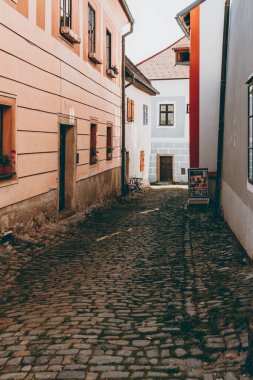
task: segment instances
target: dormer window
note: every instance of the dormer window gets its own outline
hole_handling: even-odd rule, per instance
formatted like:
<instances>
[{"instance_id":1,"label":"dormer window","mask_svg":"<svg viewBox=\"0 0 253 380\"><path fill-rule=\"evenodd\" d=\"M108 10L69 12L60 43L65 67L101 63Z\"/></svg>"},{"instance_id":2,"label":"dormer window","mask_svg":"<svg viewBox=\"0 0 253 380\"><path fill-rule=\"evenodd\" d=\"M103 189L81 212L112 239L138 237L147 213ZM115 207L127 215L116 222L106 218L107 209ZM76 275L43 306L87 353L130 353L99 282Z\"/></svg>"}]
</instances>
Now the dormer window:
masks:
<instances>
[{"instance_id":1,"label":"dormer window","mask_svg":"<svg viewBox=\"0 0 253 380\"><path fill-rule=\"evenodd\" d=\"M189 65L190 61L190 55L189 48L176 48L174 49L175 53L175 57L176 65Z\"/></svg>"}]
</instances>

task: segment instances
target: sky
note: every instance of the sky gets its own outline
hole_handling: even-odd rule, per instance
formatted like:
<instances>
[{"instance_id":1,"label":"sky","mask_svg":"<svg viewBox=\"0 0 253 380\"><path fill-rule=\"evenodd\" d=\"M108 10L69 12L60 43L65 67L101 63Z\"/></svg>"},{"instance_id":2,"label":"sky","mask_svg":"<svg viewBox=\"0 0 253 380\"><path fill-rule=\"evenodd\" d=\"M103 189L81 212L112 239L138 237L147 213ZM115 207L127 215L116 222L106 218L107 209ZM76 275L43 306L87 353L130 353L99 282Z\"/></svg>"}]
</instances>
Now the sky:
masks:
<instances>
[{"instance_id":1,"label":"sky","mask_svg":"<svg viewBox=\"0 0 253 380\"><path fill-rule=\"evenodd\" d=\"M131 12L135 20L134 33L126 38L126 54L135 64L146 58L165 48L183 36L183 33L175 19L176 14L192 3L193 3L193 0L127 0Z\"/></svg>"}]
</instances>

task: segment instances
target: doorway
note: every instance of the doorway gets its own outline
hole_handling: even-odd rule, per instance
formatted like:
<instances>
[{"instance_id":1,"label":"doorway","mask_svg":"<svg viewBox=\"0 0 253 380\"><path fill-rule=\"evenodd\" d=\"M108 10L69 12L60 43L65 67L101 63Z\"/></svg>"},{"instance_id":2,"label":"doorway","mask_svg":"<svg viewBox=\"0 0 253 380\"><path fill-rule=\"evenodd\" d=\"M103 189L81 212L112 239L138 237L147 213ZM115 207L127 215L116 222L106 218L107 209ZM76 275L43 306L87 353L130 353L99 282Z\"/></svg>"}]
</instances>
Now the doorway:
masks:
<instances>
[{"instance_id":1,"label":"doorway","mask_svg":"<svg viewBox=\"0 0 253 380\"><path fill-rule=\"evenodd\" d=\"M59 211L70 210L75 208L74 200L74 194L75 172L75 143L74 126L68 125L60 124L60 130L59 153Z\"/></svg>"},{"instance_id":2,"label":"doorway","mask_svg":"<svg viewBox=\"0 0 253 380\"><path fill-rule=\"evenodd\" d=\"M172 182L173 180L173 157L171 156L160 156L160 181L163 182Z\"/></svg>"}]
</instances>

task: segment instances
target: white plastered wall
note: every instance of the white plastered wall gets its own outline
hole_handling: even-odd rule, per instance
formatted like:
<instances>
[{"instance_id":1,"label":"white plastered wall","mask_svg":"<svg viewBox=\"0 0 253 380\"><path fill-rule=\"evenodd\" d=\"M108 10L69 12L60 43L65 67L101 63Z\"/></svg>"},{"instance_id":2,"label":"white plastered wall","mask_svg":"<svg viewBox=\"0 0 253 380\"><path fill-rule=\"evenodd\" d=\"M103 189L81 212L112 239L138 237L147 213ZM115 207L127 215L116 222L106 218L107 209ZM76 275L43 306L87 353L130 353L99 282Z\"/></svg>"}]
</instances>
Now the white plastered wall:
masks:
<instances>
[{"instance_id":1,"label":"white plastered wall","mask_svg":"<svg viewBox=\"0 0 253 380\"><path fill-rule=\"evenodd\" d=\"M135 101L135 118L134 122L126 123L126 149L129 153L130 161L129 169L129 173L130 177L134 176L138 177L143 178L144 185L149 185L149 179L148 181L149 171L149 159L151 148L151 96L148 94L139 90L133 86L131 86L126 89L126 97L130 98L130 99ZM144 104L148 106L148 124L146 125L143 124L143 106ZM140 172L140 152L145 151L144 172Z\"/></svg>"},{"instance_id":2,"label":"white plastered wall","mask_svg":"<svg viewBox=\"0 0 253 380\"><path fill-rule=\"evenodd\" d=\"M216 172L217 160L217 148L218 138L219 116L220 83L221 77L222 53L224 14L224 10L225 0L207 0L201 4L200 9L200 133L200 167L207 167L212 172Z\"/></svg>"}]
</instances>

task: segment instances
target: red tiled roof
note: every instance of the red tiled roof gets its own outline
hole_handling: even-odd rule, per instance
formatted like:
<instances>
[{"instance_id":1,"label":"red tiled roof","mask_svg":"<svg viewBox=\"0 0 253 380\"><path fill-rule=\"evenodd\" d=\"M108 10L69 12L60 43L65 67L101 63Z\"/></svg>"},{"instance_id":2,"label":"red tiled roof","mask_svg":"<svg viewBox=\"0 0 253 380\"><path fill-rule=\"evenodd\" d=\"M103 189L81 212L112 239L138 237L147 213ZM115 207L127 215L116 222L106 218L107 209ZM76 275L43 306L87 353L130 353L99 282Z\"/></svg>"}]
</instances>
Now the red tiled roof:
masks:
<instances>
[{"instance_id":1,"label":"red tiled roof","mask_svg":"<svg viewBox=\"0 0 253 380\"><path fill-rule=\"evenodd\" d=\"M138 64L137 65L142 72L149 80L164 79L189 79L189 66L181 65L175 65L175 52L173 49L181 47L189 47L190 45L189 39L185 36L165 49L146 59Z\"/></svg>"}]
</instances>

